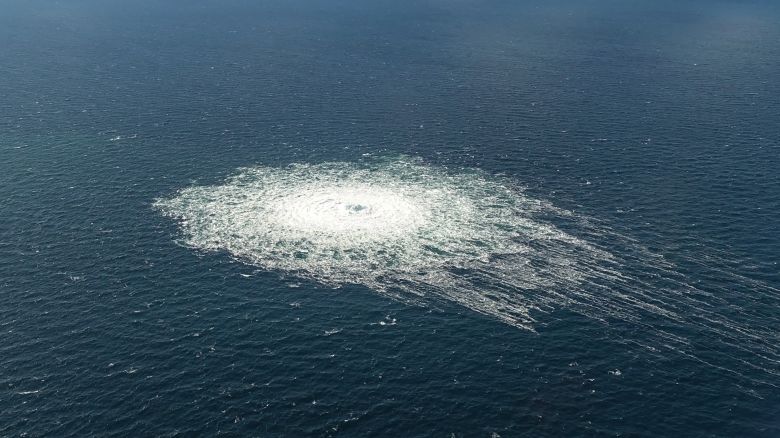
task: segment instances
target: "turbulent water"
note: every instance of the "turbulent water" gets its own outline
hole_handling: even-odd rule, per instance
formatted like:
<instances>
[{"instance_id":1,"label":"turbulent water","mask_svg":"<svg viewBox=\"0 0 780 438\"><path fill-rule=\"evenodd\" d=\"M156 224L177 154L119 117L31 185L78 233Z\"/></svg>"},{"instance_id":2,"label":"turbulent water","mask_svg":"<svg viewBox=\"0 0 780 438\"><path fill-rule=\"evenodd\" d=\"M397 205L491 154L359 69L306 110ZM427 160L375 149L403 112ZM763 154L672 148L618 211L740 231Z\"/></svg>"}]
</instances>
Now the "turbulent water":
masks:
<instances>
[{"instance_id":1,"label":"turbulent water","mask_svg":"<svg viewBox=\"0 0 780 438\"><path fill-rule=\"evenodd\" d=\"M591 220L527 195L518 183L473 169L453 170L427 165L422 161L406 157L399 159L378 159L359 162L296 163L283 168L259 166L241 169L221 185L186 187L172 197L157 200L155 207L181 224L184 245L207 251L227 251L235 258L268 271L275 271L335 286L357 283L404 302L428 306L439 300L450 301L518 327L533 330L537 314L565 307L601 321L615 320L632 323L647 331L653 341L642 346L652 350L670 349L706 362L691 351L689 339L674 332L692 325L722 338L725 348L745 351L754 357L742 363L776 377L780 354L778 332L742 324L712 309L719 300L687 283L671 264L630 240ZM643 264L644 278L628 276L623 266L633 259ZM777 291L767 285L741 280L754 289L756 297L770 297ZM647 317L666 319L666 330L648 324ZM607 244L621 252L610 252L602 247ZM739 367L728 371L741 375ZM570 231L560 229L563 222Z\"/></svg>"},{"instance_id":2,"label":"turbulent water","mask_svg":"<svg viewBox=\"0 0 780 438\"><path fill-rule=\"evenodd\" d=\"M553 1L351 0L217 1L5 0L0 9L0 437L260 436L265 437L707 437L780 437L780 67L780 2L773 0L559 0Z\"/></svg>"},{"instance_id":3,"label":"turbulent water","mask_svg":"<svg viewBox=\"0 0 780 438\"><path fill-rule=\"evenodd\" d=\"M597 274L590 266L610 255L562 231L541 217L545 214L569 215L546 203L526 196L517 185L476 172L459 173L425 165L421 162L407 159L364 165L340 162L313 165L297 164L284 168L256 167L243 169L223 185L184 189L175 198L159 200L155 206L180 221L188 245L205 250L226 250L236 257L260 267L310 278L335 286L347 283L363 284L379 292L406 301L422 303L429 299L446 299L518 326L531 328L530 310L541 305L519 291L575 288L585 276Z\"/></svg>"}]
</instances>

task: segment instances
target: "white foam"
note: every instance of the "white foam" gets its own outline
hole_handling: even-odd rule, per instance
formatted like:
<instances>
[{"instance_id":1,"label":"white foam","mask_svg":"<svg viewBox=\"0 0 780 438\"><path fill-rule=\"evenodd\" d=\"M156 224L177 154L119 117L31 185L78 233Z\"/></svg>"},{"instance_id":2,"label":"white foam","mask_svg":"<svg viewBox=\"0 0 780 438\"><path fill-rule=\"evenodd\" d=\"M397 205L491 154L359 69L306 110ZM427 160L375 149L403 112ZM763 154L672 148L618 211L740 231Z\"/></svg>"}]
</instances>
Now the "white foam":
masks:
<instances>
[{"instance_id":1,"label":"white foam","mask_svg":"<svg viewBox=\"0 0 780 438\"><path fill-rule=\"evenodd\" d=\"M282 168L260 166L241 169L221 185L188 187L169 198L159 199L154 206L180 223L184 244L200 250L229 252L233 257L260 268L333 286L356 283L403 302L426 305L441 301L450 301L517 327L533 330L536 314L564 307L601 321L619 321L632 324L642 332L642 339L627 339L625 343L645 347L647 351L674 350L706 363L714 359L696 355L697 346L687 337L691 327L715 336L724 349L743 350L755 359L742 364L778 377L780 335L774 332L736 320L714 309L725 308L719 295L696 288L667 261L592 219L584 218L527 195L516 183L474 170L453 171L404 157L393 160L372 159L364 164L348 163L297 164ZM734 281L753 291L752 299L777 303L778 290L734 275ZM626 266L639 266L640 274L632 276ZM731 361L727 352L717 360ZM710 348L707 354L714 355L722 350ZM613 251L605 251L600 242L605 242ZM740 368L729 368L734 373L742 375Z\"/></svg>"},{"instance_id":2,"label":"white foam","mask_svg":"<svg viewBox=\"0 0 780 438\"><path fill-rule=\"evenodd\" d=\"M360 165L349 163L299 164L283 168L261 167L245 168L221 185L185 188L172 198L159 200L155 205L182 225L187 245L208 250L226 250L238 258L267 270L286 272L334 286L350 283L362 284L384 294L406 301L422 303L431 298L449 300L521 327L531 328L529 310L537 305L517 290L576 283L582 276L585 262L608 258L607 254L535 217L542 211L553 211L553 207L526 196L518 186L474 171L455 173L407 159ZM487 281L488 291L477 280ZM469 270L469 277L458 271Z\"/></svg>"}]
</instances>

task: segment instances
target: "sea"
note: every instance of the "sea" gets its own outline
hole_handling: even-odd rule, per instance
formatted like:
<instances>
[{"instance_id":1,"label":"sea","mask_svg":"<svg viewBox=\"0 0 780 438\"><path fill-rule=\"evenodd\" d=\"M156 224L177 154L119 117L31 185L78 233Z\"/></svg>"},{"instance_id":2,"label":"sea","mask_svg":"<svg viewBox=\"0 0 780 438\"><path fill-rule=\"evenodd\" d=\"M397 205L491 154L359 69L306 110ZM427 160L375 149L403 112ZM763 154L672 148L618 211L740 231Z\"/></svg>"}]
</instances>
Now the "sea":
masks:
<instances>
[{"instance_id":1,"label":"sea","mask_svg":"<svg viewBox=\"0 0 780 438\"><path fill-rule=\"evenodd\" d=\"M0 0L0 437L602 437L780 437L780 2L766 0L134 0Z\"/></svg>"}]
</instances>

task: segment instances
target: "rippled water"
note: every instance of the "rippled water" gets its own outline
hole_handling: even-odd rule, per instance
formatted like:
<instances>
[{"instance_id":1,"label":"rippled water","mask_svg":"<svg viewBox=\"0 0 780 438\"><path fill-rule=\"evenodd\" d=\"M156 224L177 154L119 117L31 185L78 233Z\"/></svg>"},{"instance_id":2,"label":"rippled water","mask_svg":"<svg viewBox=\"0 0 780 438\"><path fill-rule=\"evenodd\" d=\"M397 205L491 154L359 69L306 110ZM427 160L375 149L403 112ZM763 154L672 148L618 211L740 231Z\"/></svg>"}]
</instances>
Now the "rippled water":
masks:
<instances>
[{"instance_id":1,"label":"rippled water","mask_svg":"<svg viewBox=\"0 0 780 438\"><path fill-rule=\"evenodd\" d=\"M168 2L12 2L0 15L0 436L162 436L227 434L233 436L777 436L780 431L780 229L779 8L772 2L417 2Z\"/></svg>"}]
</instances>

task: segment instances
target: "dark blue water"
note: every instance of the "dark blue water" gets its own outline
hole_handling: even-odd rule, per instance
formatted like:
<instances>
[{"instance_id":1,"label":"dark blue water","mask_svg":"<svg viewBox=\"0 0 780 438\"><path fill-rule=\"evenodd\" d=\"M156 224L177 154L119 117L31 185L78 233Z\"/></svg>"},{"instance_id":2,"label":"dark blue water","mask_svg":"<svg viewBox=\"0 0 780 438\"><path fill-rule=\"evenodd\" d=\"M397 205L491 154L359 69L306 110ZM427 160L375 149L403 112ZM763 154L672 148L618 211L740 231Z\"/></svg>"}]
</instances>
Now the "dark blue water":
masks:
<instances>
[{"instance_id":1,"label":"dark blue water","mask_svg":"<svg viewBox=\"0 0 780 438\"><path fill-rule=\"evenodd\" d=\"M0 7L0 436L465 436L779 436L780 423L780 6L770 1L283 1L5 1ZM433 166L476 168L516 180L533 196L592 219L668 262L672 273L660 276L619 242L597 242L622 257L625 277L647 290L671 290L671 278L700 305L680 307L692 324L649 316L641 322L591 318L565 306L539 313L534 334L447 302L421 307L395 302L359 285L330 288L275 272L262 272L223 253L200 253L177 243L178 227L152 207L155 200L193 184L217 184L241 166L357 160L364 155L418 157ZM655 330L672 332L679 341L659 342Z\"/></svg>"}]
</instances>

